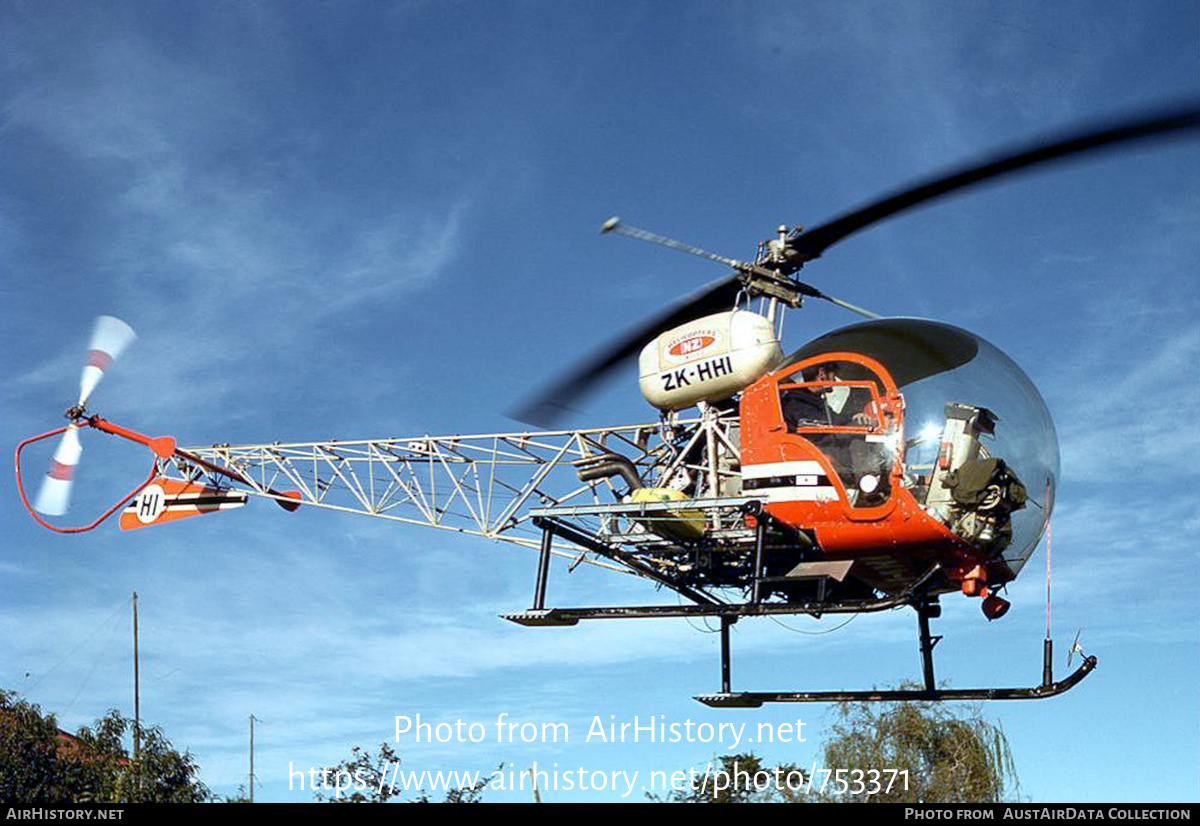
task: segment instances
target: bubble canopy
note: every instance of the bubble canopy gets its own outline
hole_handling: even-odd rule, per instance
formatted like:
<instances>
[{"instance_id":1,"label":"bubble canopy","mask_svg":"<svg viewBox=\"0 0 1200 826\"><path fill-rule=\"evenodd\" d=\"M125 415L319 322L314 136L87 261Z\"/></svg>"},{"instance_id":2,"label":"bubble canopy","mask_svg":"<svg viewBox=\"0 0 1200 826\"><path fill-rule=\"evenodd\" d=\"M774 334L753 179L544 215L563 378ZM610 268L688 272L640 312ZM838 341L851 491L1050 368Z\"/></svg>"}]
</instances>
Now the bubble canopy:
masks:
<instances>
[{"instance_id":1,"label":"bubble canopy","mask_svg":"<svg viewBox=\"0 0 1200 826\"><path fill-rule=\"evenodd\" d=\"M996 419L994 433L984 437L983 447L991 457L1003 460L1025 486L1029 498L1026 506L1012 514L1012 540L1002 555L1014 576L1032 554L1050 517L1059 470L1059 452L1055 428L1042 396L1020 367L994 345L966 330L939 322L917 319L882 319L844 327L813 340L791 355L783 368L825 353L850 352L869 356L889 371L904 398L905 467L930 466L935 461L949 404L986 408Z\"/></svg>"}]
</instances>

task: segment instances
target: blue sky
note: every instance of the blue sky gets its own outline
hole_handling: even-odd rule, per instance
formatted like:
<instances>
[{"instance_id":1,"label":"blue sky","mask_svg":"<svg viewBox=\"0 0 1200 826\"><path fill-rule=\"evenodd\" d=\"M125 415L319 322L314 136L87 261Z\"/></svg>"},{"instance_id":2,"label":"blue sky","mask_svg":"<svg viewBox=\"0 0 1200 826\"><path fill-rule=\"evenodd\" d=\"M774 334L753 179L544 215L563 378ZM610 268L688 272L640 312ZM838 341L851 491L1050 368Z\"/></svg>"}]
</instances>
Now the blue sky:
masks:
<instances>
[{"instance_id":1,"label":"blue sky","mask_svg":"<svg viewBox=\"0 0 1200 826\"><path fill-rule=\"evenodd\" d=\"M106 312L126 319L141 335L92 400L95 411L132 428L199 444L504 431L517 428L503 412L617 331L721 274L720 267L596 232L609 215L742 259L780 223L813 225L912 179L1016 140L1200 91L1200 10L1194 2L912 3L71 3L3 1L0 5L0 339L0 425L9 444L56 426L73 393L92 318ZM719 745L584 742L592 719L805 724L806 743L753 746L769 760L818 765L829 709L807 706L716 712L689 699L719 686L716 636L682 621L602 623L570 630L516 628L496 616L528 605L535 558L522 550L339 514L258 507L126 536L111 525L75 538L48 534L23 513L10 474L0 482L0 681L77 728L115 706L132 714L129 594L141 594L142 714L200 760L203 780L224 795L246 782L249 715L257 716L258 799L310 800L289 784L288 769L326 765L392 737L397 714L429 721L568 723L571 743L396 743L407 768L492 771L498 763L646 772L706 765ZM1039 385L1057 422L1064 470L1053 526L1056 669L1077 629L1101 665L1077 690L1055 700L987 707L1009 735L1026 795L1035 801L1198 800L1198 470L1200 466L1200 148L1195 141L1139 149L1017 179L883 223L835 247L804 275L824 290L881 313L939 318L976 331L1010 354ZM735 631L735 689L865 688L920 677L911 611L851 621L740 622ZM1009 593L1015 608L990 626L968 600L946 600L938 674L958 686L1036 684L1045 622L1042 551ZM140 452L87 433L80 510L125 491L144 470ZM638 582L588 571L553 578L550 599L567 605L646 602L654 592ZM628 376L610 383L573 426L652 420ZM833 307L811 307L788 320L789 346L854 319ZM558 792L550 800L620 799L619 793Z\"/></svg>"}]
</instances>

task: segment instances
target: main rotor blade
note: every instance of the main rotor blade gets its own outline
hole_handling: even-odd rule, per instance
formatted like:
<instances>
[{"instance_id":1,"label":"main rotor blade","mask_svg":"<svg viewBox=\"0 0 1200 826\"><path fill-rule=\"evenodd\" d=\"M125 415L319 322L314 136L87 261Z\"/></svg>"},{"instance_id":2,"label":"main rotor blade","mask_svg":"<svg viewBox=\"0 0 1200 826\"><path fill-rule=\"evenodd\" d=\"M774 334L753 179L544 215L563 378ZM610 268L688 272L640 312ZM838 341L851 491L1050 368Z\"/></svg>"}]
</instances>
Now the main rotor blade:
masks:
<instances>
[{"instance_id":1,"label":"main rotor blade","mask_svg":"<svg viewBox=\"0 0 1200 826\"><path fill-rule=\"evenodd\" d=\"M1183 107L1158 112L1148 117L1111 123L1081 131L1057 135L1038 142L995 154L968 166L952 170L882 198L866 206L830 221L789 240L789 247L799 252L801 262L818 257L831 245L870 225L910 208L997 177L1083 153L1097 151L1152 138L1164 138L1200 128L1200 102L1194 101Z\"/></svg>"},{"instance_id":2,"label":"main rotor blade","mask_svg":"<svg viewBox=\"0 0 1200 826\"><path fill-rule=\"evenodd\" d=\"M689 295L665 312L643 322L614 341L590 358L582 361L564 376L541 391L531 400L509 414L514 419L540 427L550 427L564 413L571 410L595 385L606 372L635 355L661 332L697 318L732 308L741 287L736 276L726 276Z\"/></svg>"}]
</instances>

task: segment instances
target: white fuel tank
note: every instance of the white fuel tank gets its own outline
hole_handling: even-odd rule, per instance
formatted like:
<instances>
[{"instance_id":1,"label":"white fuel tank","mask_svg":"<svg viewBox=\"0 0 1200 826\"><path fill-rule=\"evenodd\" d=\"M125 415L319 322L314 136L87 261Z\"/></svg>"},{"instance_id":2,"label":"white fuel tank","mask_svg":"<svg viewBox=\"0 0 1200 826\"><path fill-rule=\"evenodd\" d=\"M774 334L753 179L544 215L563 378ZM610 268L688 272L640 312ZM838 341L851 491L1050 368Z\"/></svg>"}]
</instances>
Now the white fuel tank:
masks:
<instances>
[{"instance_id":1,"label":"white fuel tank","mask_svg":"<svg viewBox=\"0 0 1200 826\"><path fill-rule=\"evenodd\" d=\"M639 386L647 402L662 410L681 410L702 401L714 401L731 397L752 383L782 361L783 354L773 323L759 314L743 310L735 310L705 317L663 333L641 350L639 361Z\"/></svg>"}]
</instances>

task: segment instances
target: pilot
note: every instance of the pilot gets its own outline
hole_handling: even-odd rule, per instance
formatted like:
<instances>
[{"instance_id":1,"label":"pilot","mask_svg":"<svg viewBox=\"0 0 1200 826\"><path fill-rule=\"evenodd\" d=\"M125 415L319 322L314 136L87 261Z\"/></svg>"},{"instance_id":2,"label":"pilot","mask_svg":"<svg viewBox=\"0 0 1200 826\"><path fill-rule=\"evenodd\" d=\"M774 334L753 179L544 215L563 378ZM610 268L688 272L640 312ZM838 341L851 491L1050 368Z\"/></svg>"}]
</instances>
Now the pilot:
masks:
<instances>
[{"instance_id":1,"label":"pilot","mask_svg":"<svg viewBox=\"0 0 1200 826\"><path fill-rule=\"evenodd\" d=\"M824 388L796 388L785 391L782 401L783 414L790 430L803 430L803 435L829 458L854 500L859 496L859 482L869 475L872 479L870 495L865 498L873 504L886 498L887 490L876 488L886 477L886 454L878 444L866 442L861 434L847 433L822 433L811 428L832 427L870 427L878 423L869 411L873 409L873 398L866 387L853 387L843 383L839 363L832 362L805 370L802 379L806 383L829 383Z\"/></svg>"},{"instance_id":2,"label":"pilot","mask_svg":"<svg viewBox=\"0 0 1200 826\"><path fill-rule=\"evenodd\" d=\"M821 364L814 371L811 367L802 374L801 381L808 383L832 383L828 386L815 390L808 388L797 388L785 391L782 405L785 421L793 428L801 426L869 426L875 422L865 411L871 401L869 390L836 383L841 381L837 363Z\"/></svg>"},{"instance_id":3,"label":"pilot","mask_svg":"<svg viewBox=\"0 0 1200 826\"><path fill-rule=\"evenodd\" d=\"M816 426L829 424L829 416L824 399L824 393L808 388L795 388L784 391L782 401L782 413L791 431L803 425ZM798 375L790 377L786 381L811 382L819 381L818 377L825 368L821 367L815 373L811 368Z\"/></svg>"}]
</instances>

